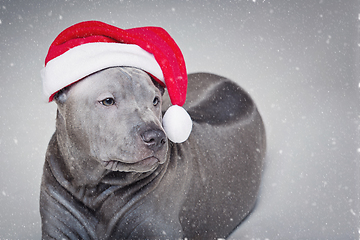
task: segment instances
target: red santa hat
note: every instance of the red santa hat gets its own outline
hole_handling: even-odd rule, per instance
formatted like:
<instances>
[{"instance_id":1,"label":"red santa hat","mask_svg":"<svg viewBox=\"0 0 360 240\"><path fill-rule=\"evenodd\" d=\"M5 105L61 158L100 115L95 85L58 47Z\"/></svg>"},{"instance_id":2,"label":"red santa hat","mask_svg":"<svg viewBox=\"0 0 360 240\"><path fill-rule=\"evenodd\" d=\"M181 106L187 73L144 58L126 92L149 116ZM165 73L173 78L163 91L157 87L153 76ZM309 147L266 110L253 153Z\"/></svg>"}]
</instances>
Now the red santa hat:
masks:
<instances>
[{"instance_id":1,"label":"red santa hat","mask_svg":"<svg viewBox=\"0 0 360 240\"><path fill-rule=\"evenodd\" d=\"M43 82L43 91L47 101L51 102L55 94L62 89L74 83L91 74L106 68L118 66L129 66L141 69L151 75L154 79L167 88L171 101L173 105L166 112L163 118L163 125L166 133L169 139L174 142L182 142L186 141L190 134L192 127L192 122L190 117L186 111L182 107L186 100L187 82L187 76L185 63L181 51L175 42L171 37L164 29L157 27L144 27L128 29L122 29L97 21L86 21L74 25L66 29L58 35L51 45L45 60L45 66L41 71L41 75Z\"/></svg>"}]
</instances>

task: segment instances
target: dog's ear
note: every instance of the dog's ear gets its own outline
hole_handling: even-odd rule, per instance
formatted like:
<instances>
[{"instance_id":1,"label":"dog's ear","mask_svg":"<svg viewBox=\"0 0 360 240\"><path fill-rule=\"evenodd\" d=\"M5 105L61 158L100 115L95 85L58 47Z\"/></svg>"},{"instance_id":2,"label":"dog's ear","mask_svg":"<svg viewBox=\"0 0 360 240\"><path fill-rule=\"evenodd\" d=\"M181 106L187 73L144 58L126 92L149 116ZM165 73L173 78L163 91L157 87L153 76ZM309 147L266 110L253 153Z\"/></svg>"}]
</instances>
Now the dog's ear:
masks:
<instances>
[{"instance_id":1,"label":"dog's ear","mask_svg":"<svg viewBox=\"0 0 360 240\"><path fill-rule=\"evenodd\" d=\"M163 95L165 91L165 88L158 82L152 77L150 76L153 83L160 91L161 93L161 95Z\"/></svg>"},{"instance_id":2,"label":"dog's ear","mask_svg":"<svg viewBox=\"0 0 360 240\"><path fill-rule=\"evenodd\" d=\"M61 104L65 103L68 97L68 94L70 86L69 86L67 87L66 87L60 90L54 95L54 99L57 104Z\"/></svg>"}]
</instances>

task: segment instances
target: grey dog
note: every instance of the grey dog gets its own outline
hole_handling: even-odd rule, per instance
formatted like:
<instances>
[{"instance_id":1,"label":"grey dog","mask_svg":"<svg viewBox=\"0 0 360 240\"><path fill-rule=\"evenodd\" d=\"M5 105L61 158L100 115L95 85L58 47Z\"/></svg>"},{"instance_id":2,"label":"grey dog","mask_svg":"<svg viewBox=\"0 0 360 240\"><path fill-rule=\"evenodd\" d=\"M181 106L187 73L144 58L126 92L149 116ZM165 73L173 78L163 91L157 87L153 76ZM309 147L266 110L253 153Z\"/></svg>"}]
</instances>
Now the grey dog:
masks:
<instances>
[{"instance_id":1,"label":"grey dog","mask_svg":"<svg viewBox=\"0 0 360 240\"><path fill-rule=\"evenodd\" d=\"M43 239L183 239L204 239L225 238L238 226L251 211L255 204L261 178L266 146L264 125L253 101L243 89L226 78L206 73L189 74L187 102L184 107L189 113L193 121L193 130L188 140L184 143L176 144L168 140L162 126L163 110L170 106L170 100L164 89L142 70L129 67L113 67L95 73L60 91L55 97L57 108L56 130L48 146L41 187L40 210L41 214Z\"/></svg>"}]
</instances>

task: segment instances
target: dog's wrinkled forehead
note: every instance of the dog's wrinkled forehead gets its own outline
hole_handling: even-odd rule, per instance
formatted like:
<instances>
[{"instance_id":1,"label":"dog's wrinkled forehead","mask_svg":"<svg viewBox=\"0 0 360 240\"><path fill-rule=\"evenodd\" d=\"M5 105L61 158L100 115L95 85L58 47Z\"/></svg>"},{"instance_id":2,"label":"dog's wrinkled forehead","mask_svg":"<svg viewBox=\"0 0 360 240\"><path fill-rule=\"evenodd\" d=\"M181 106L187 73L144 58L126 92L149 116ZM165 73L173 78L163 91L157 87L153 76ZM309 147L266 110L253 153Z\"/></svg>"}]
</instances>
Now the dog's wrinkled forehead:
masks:
<instances>
[{"instance_id":1,"label":"dog's wrinkled forehead","mask_svg":"<svg viewBox=\"0 0 360 240\"><path fill-rule=\"evenodd\" d=\"M137 68L131 67L119 67L123 73L128 75L131 78L140 78L149 77L152 81L155 86L160 90L161 94L164 94L165 89L159 82L152 78L152 77L142 70Z\"/></svg>"},{"instance_id":2,"label":"dog's wrinkled forehead","mask_svg":"<svg viewBox=\"0 0 360 240\"><path fill-rule=\"evenodd\" d=\"M124 74L130 77L138 78L142 77L147 76L147 72L146 74L144 71L137 68L131 67L120 67L116 68L118 69Z\"/></svg>"}]
</instances>

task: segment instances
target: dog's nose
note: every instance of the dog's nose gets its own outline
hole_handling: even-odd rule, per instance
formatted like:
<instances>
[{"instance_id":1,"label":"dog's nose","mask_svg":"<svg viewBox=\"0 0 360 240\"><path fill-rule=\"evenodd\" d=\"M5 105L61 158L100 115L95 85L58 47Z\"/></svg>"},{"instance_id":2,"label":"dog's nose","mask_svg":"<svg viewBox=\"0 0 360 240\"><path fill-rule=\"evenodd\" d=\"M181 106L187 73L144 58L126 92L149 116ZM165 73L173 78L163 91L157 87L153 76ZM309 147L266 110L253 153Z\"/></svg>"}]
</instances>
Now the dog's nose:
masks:
<instances>
[{"instance_id":1,"label":"dog's nose","mask_svg":"<svg viewBox=\"0 0 360 240\"><path fill-rule=\"evenodd\" d=\"M149 148L153 150L153 151L157 151L161 149L166 142L166 136L164 132L162 130L158 129L152 129L146 131L141 134L141 137L143 141L147 146Z\"/></svg>"}]
</instances>

